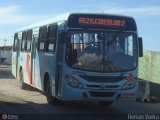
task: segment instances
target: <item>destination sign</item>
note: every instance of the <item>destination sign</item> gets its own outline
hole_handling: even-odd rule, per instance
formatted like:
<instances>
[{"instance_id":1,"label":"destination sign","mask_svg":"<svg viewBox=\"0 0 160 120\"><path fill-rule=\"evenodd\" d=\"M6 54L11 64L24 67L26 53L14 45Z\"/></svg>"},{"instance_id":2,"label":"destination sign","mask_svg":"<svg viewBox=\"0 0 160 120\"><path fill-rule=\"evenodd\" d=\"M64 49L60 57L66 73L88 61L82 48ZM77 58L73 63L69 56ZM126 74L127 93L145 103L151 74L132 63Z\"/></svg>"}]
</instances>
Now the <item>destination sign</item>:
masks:
<instances>
[{"instance_id":1,"label":"destination sign","mask_svg":"<svg viewBox=\"0 0 160 120\"><path fill-rule=\"evenodd\" d=\"M112 26L118 26L116 27L121 26L122 27L126 25L126 21L122 19L123 20L117 19L106 19L98 18L94 18L80 17L79 19L79 23L82 24L86 24L97 25Z\"/></svg>"},{"instance_id":2,"label":"destination sign","mask_svg":"<svg viewBox=\"0 0 160 120\"><path fill-rule=\"evenodd\" d=\"M119 30L132 31L136 31L137 29L135 21L132 17L117 16L113 15L97 14L71 14L68 19L67 23L68 27L72 28L76 28L93 29L98 29Z\"/></svg>"}]
</instances>

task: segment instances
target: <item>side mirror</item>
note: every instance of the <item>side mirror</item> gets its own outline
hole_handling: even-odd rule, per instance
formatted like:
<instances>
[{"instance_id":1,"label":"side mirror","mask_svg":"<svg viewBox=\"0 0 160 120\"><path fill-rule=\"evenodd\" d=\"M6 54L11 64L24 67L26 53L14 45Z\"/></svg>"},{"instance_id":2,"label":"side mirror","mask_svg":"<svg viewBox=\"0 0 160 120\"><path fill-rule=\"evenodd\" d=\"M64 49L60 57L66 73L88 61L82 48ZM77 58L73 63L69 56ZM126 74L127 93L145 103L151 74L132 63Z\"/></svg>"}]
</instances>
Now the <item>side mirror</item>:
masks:
<instances>
[{"instance_id":1,"label":"side mirror","mask_svg":"<svg viewBox=\"0 0 160 120\"><path fill-rule=\"evenodd\" d=\"M139 46L138 50L139 54L139 57L143 57L143 42L142 37L138 37L138 45L139 43L138 47Z\"/></svg>"}]
</instances>

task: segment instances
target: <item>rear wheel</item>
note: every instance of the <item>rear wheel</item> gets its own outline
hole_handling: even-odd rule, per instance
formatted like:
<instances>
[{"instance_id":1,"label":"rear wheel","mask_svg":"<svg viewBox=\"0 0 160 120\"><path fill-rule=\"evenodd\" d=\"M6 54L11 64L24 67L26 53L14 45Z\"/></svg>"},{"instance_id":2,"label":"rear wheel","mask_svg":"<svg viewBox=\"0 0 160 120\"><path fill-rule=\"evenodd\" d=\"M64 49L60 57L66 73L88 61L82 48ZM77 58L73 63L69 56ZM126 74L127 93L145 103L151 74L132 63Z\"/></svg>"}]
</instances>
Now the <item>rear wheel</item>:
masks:
<instances>
[{"instance_id":1,"label":"rear wheel","mask_svg":"<svg viewBox=\"0 0 160 120\"><path fill-rule=\"evenodd\" d=\"M25 85L24 81L23 72L24 71L20 70L19 79L19 83L20 89L26 90L25 89Z\"/></svg>"},{"instance_id":2,"label":"rear wheel","mask_svg":"<svg viewBox=\"0 0 160 120\"><path fill-rule=\"evenodd\" d=\"M59 104L60 102L60 100L55 97L52 96L51 91L50 80L47 80L46 85L45 83L46 87L45 85L46 91L45 89L47 101L49 104Z\"/></svg>"},{"instance_id":3,"label":"rear wheel","mask_svg":"<svg viewBox=\"0 0 160 120\"><path fill-rule=\"evenodd\" d=\"M108 106L112 105L113 101L98 101L98 102L100 105L106 107L104 106Z\"/></svg>"}]
</instances>

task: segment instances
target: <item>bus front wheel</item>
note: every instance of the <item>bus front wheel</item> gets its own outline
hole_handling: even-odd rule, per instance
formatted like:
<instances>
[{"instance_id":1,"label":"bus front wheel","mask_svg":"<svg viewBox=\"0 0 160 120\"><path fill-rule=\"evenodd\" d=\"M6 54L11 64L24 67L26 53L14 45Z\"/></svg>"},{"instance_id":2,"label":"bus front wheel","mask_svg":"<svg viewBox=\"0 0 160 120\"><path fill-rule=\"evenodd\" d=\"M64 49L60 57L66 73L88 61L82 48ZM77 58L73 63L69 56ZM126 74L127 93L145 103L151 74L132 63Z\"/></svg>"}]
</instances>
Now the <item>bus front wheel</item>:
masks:
<instances>
[{"instance_id":1,"label":"bus front wheel","mask_svg":"<svg viewBox=\"0 0 160 120\"><path fill-rule=\"evenodd\" d=\"M47 102L50 104L59 104L60 102L60 100L55 97L52 96L51 91L50 80L47 80L45 88L46 88L45 92L46 94Z\"/></svg>"}]
</instances>

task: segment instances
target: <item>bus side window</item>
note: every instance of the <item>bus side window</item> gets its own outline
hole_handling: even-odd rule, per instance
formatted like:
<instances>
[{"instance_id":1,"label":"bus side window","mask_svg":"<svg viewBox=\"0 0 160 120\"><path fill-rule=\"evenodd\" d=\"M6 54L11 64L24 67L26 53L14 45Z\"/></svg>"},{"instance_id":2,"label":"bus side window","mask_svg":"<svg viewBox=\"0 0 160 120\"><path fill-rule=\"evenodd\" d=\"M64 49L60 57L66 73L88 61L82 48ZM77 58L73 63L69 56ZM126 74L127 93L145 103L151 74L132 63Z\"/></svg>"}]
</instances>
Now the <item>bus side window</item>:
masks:
<instances>
[{"instance_id":1,"label":"bus side window","mask_svg":"<svg viewBox=\"0 0 160 120\"><path fill-rule=\"evenodd\" d=\"M46 45L47 35L47 26L42 26L44 27L40 27L39 37L38 44L38 51L43 52L45 52Z\"/></svg>"},{"instance_id":2,"label":"bus side window","mask_svg":"<svg viewBox=\"0 0 160 120\"><path fill-rule=\"evenodd\" d=\"M26 42L27 44L26 37L26 32L25 30L22 34L22 38L21 47L21 51L25 51L26 49Z\"/></svg>"},{"instance_id":3,"label":"bus side window","mask_svg":"<svg viewBox=\"0 0 160 120\"><path fill-rule=\"evenodd\" d=\"M48 32L47 45L46 51L48 52L52 52L55 53L56 43L57 27L57 24L51 24L53 25L49 25L48 28Z\"/></svg>"},{"instance_id":4,"label":"bus side window","mask_svg":"<svg viewBox=\"0 0 160 120\"><path fill-rule=\"evenodd\" d=\"M13 47L13 51L16 51L17 50L18 38L18 34L17 32L14 36L14 42Z\"/></svg>"},{"instance_id":5,"label":"bus side window","mask_svg":"<svg viewBox=\"0 0 160 120\"><path fill-rule=\"evenodd\" d=\"M28 30L27 33L27 43L26 48L27 52L30 52L31 51L31 47L32 35L32 30Z\"/></svg>"}]
</instances>

